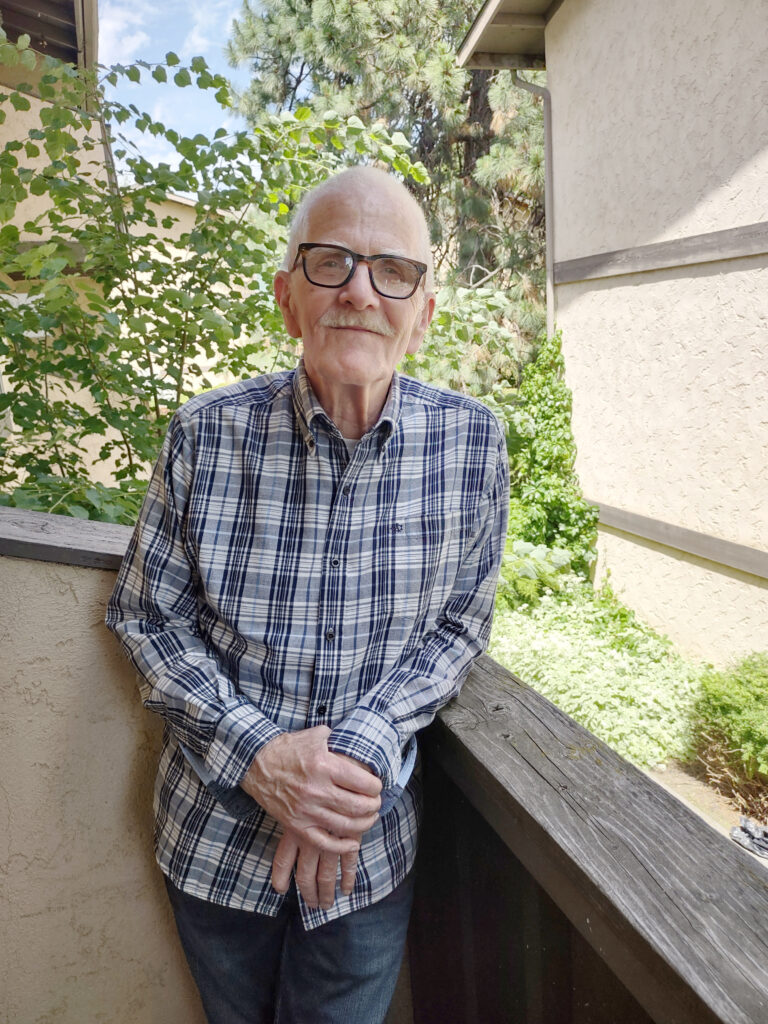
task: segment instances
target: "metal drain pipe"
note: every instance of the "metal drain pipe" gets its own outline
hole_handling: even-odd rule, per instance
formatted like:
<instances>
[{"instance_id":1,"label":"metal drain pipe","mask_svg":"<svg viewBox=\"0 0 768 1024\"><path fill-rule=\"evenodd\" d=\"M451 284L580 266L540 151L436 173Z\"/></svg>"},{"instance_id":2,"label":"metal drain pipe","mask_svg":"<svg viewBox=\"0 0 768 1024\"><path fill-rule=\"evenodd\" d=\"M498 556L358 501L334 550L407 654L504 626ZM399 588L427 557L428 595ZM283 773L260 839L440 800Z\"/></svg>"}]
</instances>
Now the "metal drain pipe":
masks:
<instances>
[{"instance_id":1,"label":"metal drain pipe","mask_svg":"<svg viewBox=\"0 0 768 1024\"><path fill-rule=\"evenodd\" d=\"M554 238L552 140L551 107L551 95L548 89L531 83L520 77L517 69L511 69L512 80L513 84L542 99L544 111L545 181L544 209L545 213L545 254L547 334L550 338L554 333L556 320L554 281Z\"/></svg>"}]
</instances>

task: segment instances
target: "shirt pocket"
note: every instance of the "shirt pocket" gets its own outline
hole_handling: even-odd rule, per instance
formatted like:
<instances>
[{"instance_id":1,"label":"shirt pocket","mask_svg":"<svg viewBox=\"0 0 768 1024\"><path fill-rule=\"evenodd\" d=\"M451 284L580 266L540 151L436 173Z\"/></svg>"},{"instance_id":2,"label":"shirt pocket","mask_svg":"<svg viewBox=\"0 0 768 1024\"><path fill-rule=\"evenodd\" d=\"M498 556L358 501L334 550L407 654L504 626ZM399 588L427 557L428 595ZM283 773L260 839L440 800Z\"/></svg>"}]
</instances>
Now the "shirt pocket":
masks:
<instances>
[{"instance_id":1,"label":"shirt pocket","mask_svg":"<svg viewBox=\"0 0 768 1024\"><path fill-rule=\"evenodd\" d=\"M380 568L388 577L388 589L392 596L393 606L393 623L406 634L416 628L420 634L432 628L441 609L450 595L461 564L464 546L459 510L440 512L426 510L406 515L390 514L380 524L377 557Z\"/></svg>"}]
</instances>

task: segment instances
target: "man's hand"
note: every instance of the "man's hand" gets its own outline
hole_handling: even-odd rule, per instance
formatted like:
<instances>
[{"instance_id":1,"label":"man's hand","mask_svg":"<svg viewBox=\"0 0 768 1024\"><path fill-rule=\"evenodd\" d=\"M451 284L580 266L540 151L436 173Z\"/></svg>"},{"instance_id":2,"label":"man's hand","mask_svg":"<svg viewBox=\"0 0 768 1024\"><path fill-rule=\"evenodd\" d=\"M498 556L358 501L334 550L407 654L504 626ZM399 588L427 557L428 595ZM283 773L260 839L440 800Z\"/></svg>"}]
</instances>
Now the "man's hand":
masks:
<instances>
[{"instance_id":1,"label":"man's hand","mask_svg":"<svg viewBox=\"0 0 768 1024\"><path fill-rule=\"evenodd\" d=\"M340 889L346 896L353 891L357 860L357 852L339 855L325 852L307 842L301 842L296 834L289 831L284 834L279 843L273 859L272 872L272 887L281 894L287 891L292 870L296 867L295 877L297 889L308 906L329 909L334 904L339 861L341 864L341 876Z\"/></svg>"},{"instance_id":2,"label":"man's hand","mask_svg":"<svg viewBox=\"0 0 768 1024\"><path fill-rule=\"evenodd\" d=\"M321 854L335 854L334 869L340 855L357 856L361 835L376 823L380 804L381 781L364 766L347 757L330 752L326 746L330 730L324 725L297 732L282 734L269 741L256 755L241 786L298 841L297 857L304 846L317 848ZM324 876L330 871L329 862L322 865Z\"/></svg>"}]
</instances>

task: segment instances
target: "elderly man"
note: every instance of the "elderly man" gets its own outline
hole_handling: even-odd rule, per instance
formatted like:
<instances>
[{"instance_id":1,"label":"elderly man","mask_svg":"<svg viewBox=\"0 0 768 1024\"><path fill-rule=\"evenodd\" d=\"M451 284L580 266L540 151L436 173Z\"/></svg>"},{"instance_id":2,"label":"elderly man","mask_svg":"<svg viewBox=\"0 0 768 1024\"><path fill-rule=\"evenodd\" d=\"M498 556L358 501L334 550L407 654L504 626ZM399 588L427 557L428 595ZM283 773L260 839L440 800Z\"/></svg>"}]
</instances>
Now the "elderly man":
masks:
<instances>
[{"instance_id":1,"label":"elderly man","mask_svg":"<svg viewBox=\"0 0 768 1024\"><path fill-rule=\"evenodd\" d=\"M225 387L191 400L174 416L110 604L107 620L140 674L143 704L164 717L165 733L156 789L155 846L185 951L211 1024L270 1022L373 1024L385 1017L402 956L410 907L420 797L415 735L458 690L471 662L487 644L506 521L508 473L504 438L494 417L478 402L397 374L398 362L418 349L435 309L428 233L421 209L402 185L380 170L357 168L344 171L309 193L295 213L286 260L273 285L288 333L303 340L299 368Z\"/></svg>"}]
</instances>

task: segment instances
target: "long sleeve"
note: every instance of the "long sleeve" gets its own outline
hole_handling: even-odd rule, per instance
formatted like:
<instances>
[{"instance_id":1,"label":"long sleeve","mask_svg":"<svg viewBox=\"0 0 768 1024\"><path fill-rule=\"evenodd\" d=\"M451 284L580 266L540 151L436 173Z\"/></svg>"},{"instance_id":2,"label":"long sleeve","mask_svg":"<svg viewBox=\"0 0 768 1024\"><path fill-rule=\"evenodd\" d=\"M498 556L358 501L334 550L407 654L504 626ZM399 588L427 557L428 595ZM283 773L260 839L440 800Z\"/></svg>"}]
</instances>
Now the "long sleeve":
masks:
<instances>
[{"instance_id":1,"label":"long sleeve","mask_svg":"<svg viewBox=\"0 0 768 1024\"><path fill-rule=\"evenodd\" d=\"M161 714L180 743L202 760L211 778L224 789L239 785L259 748L282 731L233 685L202 638L199 626L196 567L185 542L184 522L195 466L194 445L186 433L179 413L171 423L160 458L155 467L140 517L125 557L108 608L106 620L139 674L142 700L147 708Z\"/></svg>"},{"instance_id":2,"label":"long sleeve","mask_svg":"<svg viewBox=\"0 0 768 1024\"><path fill-rule=\"evenodd\" d=\"M509 503L509 478L507 452L500 428L488 481L479 505L479 530L463 559L451 593L442 608L433 628L424 636L416 649L403 657L332 731L328 746L334 752L346 754L368 765L381 778L385 790L394 785L401 767L401 756L412 734L430 723L439 709L458 693L472 662L487 646L492 620L496 584L504 547Z\"/></svg>"}]
</instances>

